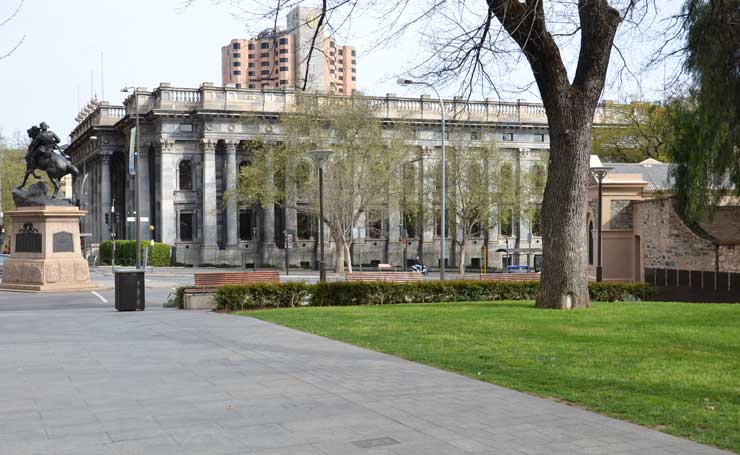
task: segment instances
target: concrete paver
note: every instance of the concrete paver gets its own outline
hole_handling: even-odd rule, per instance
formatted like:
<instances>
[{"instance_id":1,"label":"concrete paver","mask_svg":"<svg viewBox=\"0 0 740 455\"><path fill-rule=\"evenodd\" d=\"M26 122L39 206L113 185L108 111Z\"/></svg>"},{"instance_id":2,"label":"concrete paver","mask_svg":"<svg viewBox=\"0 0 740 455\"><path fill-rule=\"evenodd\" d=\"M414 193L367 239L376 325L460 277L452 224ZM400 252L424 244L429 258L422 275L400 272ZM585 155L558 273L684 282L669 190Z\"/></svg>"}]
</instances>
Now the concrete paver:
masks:
<instances>
[{"instance_id":1,"label":"concrete paver","mask_svg":"<svg viewBox=\"0 0 740 455\"><path fill-rule=\"evenodd\" d=\"M617 420L378 353L248 318L214 313L174 311L115 313L108 307L40 311L28 306L0 314L0 454L104 455L135 454L194 454L318 455L507 454L516 455L553 454L718 454L722 451Z\"/></svg>"}]
</instances>

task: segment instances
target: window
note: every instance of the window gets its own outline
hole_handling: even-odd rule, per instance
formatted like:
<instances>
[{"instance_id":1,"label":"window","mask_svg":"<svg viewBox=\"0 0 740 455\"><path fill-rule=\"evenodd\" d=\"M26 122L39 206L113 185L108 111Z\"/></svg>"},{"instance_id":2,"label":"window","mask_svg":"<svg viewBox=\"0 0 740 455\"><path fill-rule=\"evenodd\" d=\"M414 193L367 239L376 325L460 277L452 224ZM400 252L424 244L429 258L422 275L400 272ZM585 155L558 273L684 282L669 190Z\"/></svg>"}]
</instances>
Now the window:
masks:
<instances>
[{"instance_id":1,"label":"window","mask_svg":"<svg viewBox=\"0 0 740 455\"><path fill-rule=\"evenodd\" d=\"M339 64L343 64L343 60L341 59L339 59L338 62ZM341 56L341 53L340 54Z\"/></svg>"},{"instance_id":2,"label":"window","mask_svg":"<svg viewBox=\"0 0 740 455\"><path fill-rule=\"evenodd\" d=\"M260 44L260 48L263 49L269 49L270 45L269 46L269 42L263 42Z\"/></svg>"},{"instance_id":3,"label":"window","mask_svg":"<svg viewBox=\"0 0 740 455\"><path fill-rule=\"evenodd\" d=\"M446 226L445 234L445 238L454 237L455 234L453 229L454 227L454 211L447 209L446 214L445 222ZM441 237L441 211L439 208L435 208L435 225L436 233L437 237Z\"/></svg>"},{"instance_id":4,"label":"window","mask_svg":"<svg viewBox=\"0 0 740 455\"><path fill-rule=\"evenodd\" d=\"M270 54L269 52L264 52L260 54L260 57L263 58L269 58Z\"/></svg>"},{"instance_id":5,"label":"window","mask_svg":"<svg viewBox=\"0 0 740 455\"><path fill-rule=\"evenodd\" d=\"M254 54L250 54L252 53L248 54L248 59L252 59L254 58Z\"/></svg>"},{"instance_id":6,"label":"window","mask_svg":"<svg viewBox=\"0 0 740 455\"><path fill-rule=\"evenodd\" d=\"M288 71L288 67L287 66L283 66L278 69L282 72L286 72Z\"/></svg>"},{"instance_id":7,"label":"window","mask_svg":"<svg viewBox=\"0 0 740 455\"><path fill-rule=\"evenodd\" d=\"M253 43L249 43L248 46L248 50L252 50L254 49L254 45Z\"/></svg>"},{"instance_id":8,"label":"window","mask_svg":"<svg viewBox=\"0 0 740 455\"><path fill-rule=\"evenodd\" d=\"M232 43L232 49L235 50L239 50L240 48L240 43Z\"/></svg>"},{"instance_id":9,"label":"window","mask_svg":"<svg viewBox=\"0 0 740 455\"><path fill-rule=\"evenodd\" d=\"M288 58L286 57L281 57L280 59L279 57L279 62L282 63L286 63L288 62Z\"/></svg>"},{"instance_id":10,"label":"window","mask_svg":"<svg viewBox=\"0 0 740 455\"><path fill-rule=\"evenodd\" d=\"M241 75L241 71L239 70L234 70L233 73L233 75Z\"/></svg>"},{"instance_id":11,"label":"window","mask_svg":"<svg viewBox=\"0 0 740 455\"><path fill-rule=\"evenodd\" d=\"M343 50L341 49L338 50L338 55L342 56L343 54Z\"/></svg>"},{"instance_id":12,"label":"window","mask_svg":"<svg viewBox=\"0 0 740 455\"><path fill-rule=\"evenodd\" d=\"M354 75L352 78L352 81L356 81L356 77Z\"/></svg>"},{"instance_id":13,"label":"window","mask_svg":"<svg viewBox=\"0 0 740 455\"><path fill-rule=\"evenodd\" d=\"M288 44L288 39L286 38L280 38L279 40L279 44L281 45L285 45Z\"/></svg>"},{"instance_id":14,"label":"window","mask_svg":"<svg viewBox=\"0 0 740 455\"><path fill-rule=\"evenodd\" d=\"M255 66L255 62L249 62L248 65L249 68L254 68Z\"/></svg>"},{"instance_id":15,"label":"window","mask_svg":"<svg viewBox=\"0 0 740 455\"><path fill-rule=\"evenodd\" d=\"M179 237L181 241L193 241L194 223L194 217L192 212L181 212L179 216L179 227L180 237Z\"/></svg>"},{"instance_id":16,"label":"window","mask_svg":"<svg viewBox=\"0 0 740 455\"><path fill-rule=\"evenodd\" d=\"M354 73L356 73L356 68L352 67L354 68L351 68L351 72Z\"/></svg>"},{"instance_id":17,"label":"window","mask_svg":"<svg viewBox=\"0 0 740 455\"><path fill-rule=\"evenodd\" d=\"M506 133L502 134L502 140L505 141L513 141L513 133Z\"/></svg>"},{"instance_id":18,"label":"window","mask_svg":"<svg viewBox=\"0 0 740 455\"><path fill-rule=\"evenodd\" d=\"M537 194L541 194L544 190L545 182L545 170L543 165L539 164L535 164L532 168L531 173L531 177L532 191Z\"/></svg>"},{"instance_id":19,"label":"window","mask_svg":"<svg viewBox=\"0 0 740 455\"><path fill-rule=\"evenodd\" d=\"M343 72L343 68L339 67L341 68L338 68L339 73L340 72Z\"/></svg>"},{"instance_id":20,"label":"window","mask_svg":"<svg viewBox=\"0 0 740 455\"><path fill-rule=\"evenodd\" d=\"M515 191L515 186L513 170L511 164L507 164L503 164L500 168L498 181L499 189L498 187L500 193L511 192Z\"/></svg>"},{"instance_id":21,"label":"window","mask_svg":"<svg viewBox=\"0 0 740 455\"><path fill-rule=\"evenodd\" d=\"M352 65L356 65L356 60L352 59L354 60L351 61ZM354 52L353 50L353 54L354 56Z\"/></svg>"},{"instance_id":22,"label":"window","mask_svg":"<svg viewBox=\"0 0 740 455\"><path fill-rule=\"evenodd\" d=\"M356 56L356 52L357 51L353 50L352 49L351 54L353 57ZM353 63L354 65L354 60Z\"/></svg>"},{"instance_id":23,"label":"window","mask_svg":"<svg viewBox=\"0 0 740 455\"><path fill-rule=\"evenodd\" d=\"M309 211L304 209L298 209L297 214L297 239L302 240L313 240L318 238L318 217Z\"/></svg>"},{"instance_id":24,"label":"window","mask_svg":"<svg viewBox=\"0 0 740 455\"><path fill-rule=\"evenodd\" d=\"M192 171L192 161L188 160L182 160L179 164L178 172L179 182L179 190L193 190L192 182L193 184Z\"/></svg>"},{"instance_id":25,"label":"window","mask_svg":"<svg viewBox=\"0 0 740 455\"><path fill-rule=\"evenodd\" d=\"M263 67L271 65L269 61L263 61L262 63L261 61L261 66Z\"/></svg>"},{"instance_id":26,"label":"window","mask_svg":"<svg viewBox=\"0 0 740 455\"><path fill-rule=\"evenodd\" d=\"M330 41L330 46L331 48L335 48L335 43L334 41Z\"/></svg>"},{"instance_id":27,"label":"window","mask_svg":"<svg viewBox=\"0 0 740 455\"><path fill-rule=\"evenodd\" d=\"M335 74L335 70L334 69L330 69L330 74Z\"/></svg>"},{"instance_id":28,"label":"window","mask_svg":"<svg viewBox=\"0 0 740 455\"><path fill-rule=\"evenodd\" d=\"M249 84L248 87L250 89L254 89L256 88L255 84Z\"/></svg>"},{"instance_id":29,"label":"window","mask_svg":"<svg viewBox=\"0 0 740 455\"><path fill-rule=\"evenodd\" d=\"M503 207L499 212L499 235L502 236L508 237L512 236L513 230L513 209L510 207Z\"/></svg>"},{"instance_id":30,"label":"window","mask_svg":"<svg viewBox=\"0 0 740 455\"><path fill-rule=\"evenodd\" d=\"M537 203L532 204L531 211L531 216L530 231L533 236L541 237L542 233L541 228L542 228L541 223L541 204Z\"/></svg>"},{"instance_id":31,"label":"window","mask_svg":"<svg viewBox=\"0 0 740 455\"><path fill-rule=\"evenodd\" d=\"M255 76L255 72L253 71L249 71L248 74L249 77L253 77Z\"/></svg>"},{"instance_id":32,"label":"window","mask_svg":"<svg viewBox=\"0 0 740 455\"><path fill-rule=\"evenodd\" d=\"M239 58L241 57L240 53L233 53L232 57L235 58Z\"/></svg>"},{"instance_id":33,"label":"window","mask_svg":"<svg viewBox=\"0 0 740 455\"><path fill-rule=\"evenodd\" d=\"M335 56L335 52L334 51L330 51L329 55L331 56L329 57L333 57Z\"/></svg>"},{"instance_id":34,"label":"window","mask_svg":"<svg viewBox=\"0 0 740 455\"><path fill-rule=\"evenodd\" d=\"M339 75L341 76L338 76L338 78L341 82L343 80L343 76Z\"/></svg>"},{"instance_id":35,"label":"window","mask_svg":"<svg viewBox=\"0 0 740 455\"><path fill-rule=\"evenodd\" d=\"M233 67L239 67L241 66L241 62L237 61L234 61L233 63Z\"/></svg>"},{"instance_id":36,"label":"window","mask_svg":"<svg viewBox=\"0 0 740 455\"><path fill-rule=\"evenodd\" d=\"M239 211L239 236L240 240L245 241L249 241L256 240L256 211L252 209L244 209Z\"/></svg>"},{"instance_id":37,"label":"window","mask_svg":"<svg viewBox=\"0 0 740 455\"><path fill-rule=\"evenodd\" d=\"M269 75L270 71L268 70L262 70L261 73L261 75Z\"/></svg>"},{"instance_id":38,"label":"window","mask_svg":"<svg viewBox=\"0 0 740 455\"><path fill-rule=\"evenodd\" d=\"M282 85L286 85L288 84L288 80L280 80L280 84Z\"/></svg>"},{"instance_id":39,"label":"window","mask_svg":"<svg viewBox=\"0 0 740 455\"><path fill-rule=\"evenodd\" d=\"M236 87L237 89L241 88L241 84L240 83L236 83L235 85L235 89Z\"/></svg>"},{"instance_id":40,"label":"window","mask_svg":"<svg viewBox=\"0 0 740 455\"><path fill-rule=\"evenodd\" d=\"M286 54L288 53L288 49L282 48L280 49L279 50L279 54Z\"/></svg>"},{"instance_id":41,"label":"window","mask_svg":"<svg viewBox=\"0 0 740 455\"><path fill-rule=\"evenodd\" d=\"M373 239L380 239L384 237L383 220L383 212L380 210L371 210L367 212L367 218L366 222L367 228L367 237Z\"/></svg>"}]
</instances>

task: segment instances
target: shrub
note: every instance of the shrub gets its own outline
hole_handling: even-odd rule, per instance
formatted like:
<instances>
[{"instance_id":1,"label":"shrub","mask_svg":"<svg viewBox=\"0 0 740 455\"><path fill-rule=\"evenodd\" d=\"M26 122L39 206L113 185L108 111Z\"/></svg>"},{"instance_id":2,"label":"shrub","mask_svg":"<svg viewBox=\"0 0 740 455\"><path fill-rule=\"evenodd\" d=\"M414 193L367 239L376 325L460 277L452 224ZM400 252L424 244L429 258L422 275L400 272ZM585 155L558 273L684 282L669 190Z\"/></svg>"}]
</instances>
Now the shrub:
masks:
<instances>
[{"instance_id":1,"label":"shrub","mask_svg":"<svg viewBox=\"0 0 740 455\"><path fill-rule=\"evenodd\" d=\"M239 310L263 308L277 308L285 306L292 307L298 306L311 295L315 286L300 282L286 282L288 283L274 284L230 285L218 288L213 299L218 310Z\"/></svg>"},{"instance_id":2,"label":"shrub","mask_svg":"<svg viewBox=\"0 0 740 455\"><path fill-rule=\"evenodd\" d=\"M159 267L171 265L171 249L170 245L162 243L155 243L153 247L145 241L142 241L141 247L143 255L144 247L148 247L147 262L147 266L155 266ZM135 265L136 252L135 241L131 240L116 240L116 258L115 256L116 265L131 266ZM100 244L99 250L100 254L101 264L111 265L112 249L112 241L105 241Z\"/></svg>"},{"instance_id":3,"label":"shrub","mask_svg":"<svg viewBox=\"0 0 740 455\"><path fill-rule=\"evenodd\" d=\"M300 283L263 284L228 286L222 287L216 292L215 299L218 309L237 310L286 306L296 306L305 299L309 299L309 305L315 306L381 305L388 304L467 301L530 300L535 299L538 289L538 282L504 282L469 280L456 280L452 281L425 281L416 283L360 282L335 282L312 285ZM644 300L655 294L651 285L640 283L589 283L590 298L597 301L617 301Z\"/></svg>"},{"instance_id":4,"label":"shrub","mask_svg":"<svg viewBox=\"0 0 740 455\"><path fill-rule=\"evenodd\" d=\"M184 309L184 294L187 289L191 287L189 286L180 286L175 289L175 297L176 305L178 309Z\"/></svg>"}]
</instances>

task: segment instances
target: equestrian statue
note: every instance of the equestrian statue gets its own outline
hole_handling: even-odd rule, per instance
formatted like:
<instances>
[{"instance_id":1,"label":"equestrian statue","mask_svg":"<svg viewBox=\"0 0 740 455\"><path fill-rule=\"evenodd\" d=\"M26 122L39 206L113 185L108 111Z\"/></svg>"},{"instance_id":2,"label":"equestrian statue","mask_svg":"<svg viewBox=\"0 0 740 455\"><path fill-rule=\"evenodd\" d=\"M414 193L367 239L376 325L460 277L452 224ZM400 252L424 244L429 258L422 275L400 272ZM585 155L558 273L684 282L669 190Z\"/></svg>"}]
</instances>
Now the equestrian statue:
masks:
<instances>
[{"instance_id":1,"label":"equestrian statue","mask_svg":"<svg viewBox=\"0 0 740 455\"><path fill-rule=\"evenodd\" d=\"M79 176L79 170L70 162L70 157L65 154L59 145L60 139L49 127L45 122L41 122L39 126L33 126L27 130L28 135L31 140L26 156L26 169L24 178L22 183L17 189L22 189L25 185L29 176L32 175L39 180L40 177L35 174L35 170L41 170L46 172L50 180L54 186L54 191L51 198L56 199L60 189L61 184L60 179L70 173L75 177Z\"/></svg>"}]
</instances>

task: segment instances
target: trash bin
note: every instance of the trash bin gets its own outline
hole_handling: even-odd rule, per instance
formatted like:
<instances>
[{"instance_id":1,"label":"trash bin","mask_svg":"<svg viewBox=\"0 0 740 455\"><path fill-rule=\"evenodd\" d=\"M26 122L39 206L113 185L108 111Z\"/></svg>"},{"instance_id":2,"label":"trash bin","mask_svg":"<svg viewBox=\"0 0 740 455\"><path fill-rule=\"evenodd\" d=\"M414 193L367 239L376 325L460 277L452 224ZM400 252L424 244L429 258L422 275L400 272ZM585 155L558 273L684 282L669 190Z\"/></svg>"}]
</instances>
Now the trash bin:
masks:
<instances>
[{"instance_id":1,"label":"trash bin","mask_svg":"<svg viewBox=\"0 0 740 455\"><path fill-rule=\"evenodd\" d=\"M115 309L118 311L134 311L138 310L143 311L145 308L145 269L117 269L115 272Z\"/></svg>"}]
</instances>

